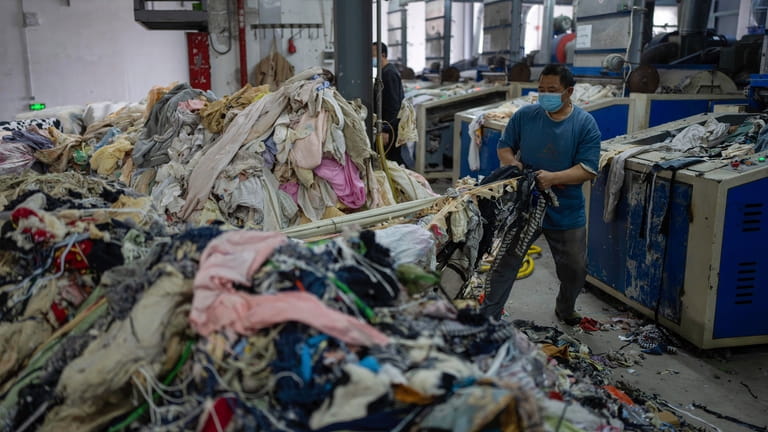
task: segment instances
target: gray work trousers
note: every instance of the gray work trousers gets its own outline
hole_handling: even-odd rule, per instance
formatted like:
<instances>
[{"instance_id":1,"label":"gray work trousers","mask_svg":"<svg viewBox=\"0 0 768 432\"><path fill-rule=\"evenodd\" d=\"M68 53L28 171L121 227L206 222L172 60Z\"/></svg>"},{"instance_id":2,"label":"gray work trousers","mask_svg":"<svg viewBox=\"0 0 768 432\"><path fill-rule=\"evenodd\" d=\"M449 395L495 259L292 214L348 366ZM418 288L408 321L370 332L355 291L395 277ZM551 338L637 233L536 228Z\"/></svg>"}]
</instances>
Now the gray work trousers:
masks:
<instances>
[{"instance_id":1,"label":"gray work trousers","mask_svg":"<svg viewBox=\"0 0 768 432\"><path fill-rule=\"evenodd\" d=\"M544 230L543 233L548 243L555 262L557 276L560 282L560 287L556 302L556 312L562 317L567 317L574 312L576 299L585 283L586 277L586 227L567 230ZM496 259L501 259L498 271L490 275L490 291L486 295L481 311L487 316L497 318L501 317L504 306L507 301L514 283L517 277L518 268L516 264L517 259L509 253ZM510 248L510 252L514 249Z\"/></svg>"}]
</instances>

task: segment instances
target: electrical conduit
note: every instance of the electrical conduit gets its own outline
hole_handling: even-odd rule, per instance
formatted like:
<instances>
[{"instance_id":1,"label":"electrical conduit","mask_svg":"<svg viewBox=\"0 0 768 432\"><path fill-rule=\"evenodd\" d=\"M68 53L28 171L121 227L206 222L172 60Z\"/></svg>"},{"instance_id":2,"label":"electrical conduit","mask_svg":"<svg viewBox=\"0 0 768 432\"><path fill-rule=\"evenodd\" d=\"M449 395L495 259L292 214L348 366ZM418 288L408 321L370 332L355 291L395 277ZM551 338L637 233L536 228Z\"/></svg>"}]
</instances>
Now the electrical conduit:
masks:
<instances>
[{"instance_id":1,"label":"electrical conduit","mask_svg":"<svg viewBox=\"0 0 768 432\"><path fill-rule=\"evenodd\" d=\"M241 87L245 86L248 82L247 63L246 43L245 34L245 19L244 0L237 0L238 28L239 50L240 72L240 83Z\"/></svg>"}]
</instances>

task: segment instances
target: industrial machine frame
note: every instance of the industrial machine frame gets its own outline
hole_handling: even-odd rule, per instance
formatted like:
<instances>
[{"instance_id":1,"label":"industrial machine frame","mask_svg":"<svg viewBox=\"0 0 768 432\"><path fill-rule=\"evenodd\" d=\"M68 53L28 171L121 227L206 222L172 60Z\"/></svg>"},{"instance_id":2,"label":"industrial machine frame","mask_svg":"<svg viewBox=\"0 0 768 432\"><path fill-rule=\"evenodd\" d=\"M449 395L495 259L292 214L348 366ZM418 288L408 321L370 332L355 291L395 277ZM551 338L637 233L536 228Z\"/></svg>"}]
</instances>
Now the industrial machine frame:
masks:
<instances>
[{"instance_id":1,"label":"industrial machine frame","mask_svg":"<svg viewBox=\"0 0 768 432\"><path fill-rule=\"evenodd\" d=\"M702 163L677 171L672 184L670 171L659 171L651 181L651 194L643 180L656 162L677 158L682 154L650 152L626 159L623 189L613 222L604 223L603 214L608 168L604 169L593 183L586 196L588 221L588 282L669 328L697 346L704 349L767 343L768 339L768 245L768 196L764 192L768 186L768 152L744 157L738 164L719 160ZM623 149L628 144L648 144L661 142L674 131L712 118L732 124L741 123L751 115L723 113L698 115L604 142L603 151ZM665 222L669 224L665 235L660 228Z\"/></svg>"},{"instance_id":2,"label":"industrial machine frame","mask_svg":"<svg viewBox=\"0 0 768 432\"><path fill-rule=\"evenodd\" d=\"M744 93L706 94L654 94L632 93L629 97L635 100L634 123L637 130L646 129L705 112L713 112L715 105L724 104L747 104L747 99Z\"/></svg>"},{"instance_id":3,"label":"industrial machine frame","mask_svg":"<svg viewBox=\"0 0 768 432\"><path fill-rule=\"evenodd\" d=\"M415 145L415 171L429 179L438 178L453 178L453 170L435 171L426 170L426 146L428 134L427 126L429 118L433 116L446 117L450 118L450 127L454 126L453 118L456 113L475 106L504 101L510 98L510 86L500 85L482 89L465 94L431 101L419 104L415 106L418 140ZM453 164L454 170L459 161L455 160Z\"/></svg>"}]
</instances>

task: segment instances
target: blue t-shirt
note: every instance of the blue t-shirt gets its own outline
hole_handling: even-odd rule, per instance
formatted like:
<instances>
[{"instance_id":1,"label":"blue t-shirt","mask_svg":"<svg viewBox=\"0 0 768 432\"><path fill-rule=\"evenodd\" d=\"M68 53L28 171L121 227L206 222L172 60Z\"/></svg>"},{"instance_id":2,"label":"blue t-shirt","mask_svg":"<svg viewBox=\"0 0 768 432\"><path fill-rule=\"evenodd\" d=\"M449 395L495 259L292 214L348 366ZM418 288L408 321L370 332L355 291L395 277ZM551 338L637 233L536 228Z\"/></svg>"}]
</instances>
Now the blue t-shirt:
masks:
<instances>
[{"instance_id":1,"label":"blue t-shirt","mask_svg":"<svg viewBox=\"0 0 768 432\"><path fill-rule=\"evenodd\" d=\"M519 153L518 157L524 165L529 166L536 170L544 170L553 172L566 170L580 163L588 172L597 173L600 150L601 135L593 116L575 105L571 114L561 121L553 121L539 104L532 104L519 109L509 121L498 143L498 148L510 147L514 153ZM584 199L581 185L560 185L552 188L559 200L559 207L549 207L543 223L545 229L565 230L583 227L586 223Z\"/></svg>"}]
</instances>

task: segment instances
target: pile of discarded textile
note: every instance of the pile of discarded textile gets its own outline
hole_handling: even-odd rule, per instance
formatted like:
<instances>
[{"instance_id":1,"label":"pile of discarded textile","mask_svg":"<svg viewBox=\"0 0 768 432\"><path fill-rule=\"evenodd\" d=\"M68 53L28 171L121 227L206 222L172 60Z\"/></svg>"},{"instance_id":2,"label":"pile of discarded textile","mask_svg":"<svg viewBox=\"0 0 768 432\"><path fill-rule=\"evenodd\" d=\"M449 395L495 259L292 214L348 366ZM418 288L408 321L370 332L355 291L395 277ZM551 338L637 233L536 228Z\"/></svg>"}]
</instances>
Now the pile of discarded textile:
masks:
<instances>
[{"instance_id":1,"label":"pile of discarded textile","mask_svg":"<svg viewBox=\"0 0 768 432\"><path fill-rule=\"evenodd\" d=\"M278 233L201 227L170 235L163 227L166 218L153 210L151 201L102 180L71 172L44 176L30 174L0 178L3 223L0 229L2 281L0 288L0 431L242 430L265 431L402 430L460 431L493 429L534 431L565 430L606 431L666 427L653 410L626 402L599 371L583 345L564 346L561 335L547 339L516 329L511 322L489 320L468 302L451 303L441 292L438 276L429 270L438 245L432 233L457 239L478 197L500 197L516 186L514 178L472 189L420 224L397 225L375 231L346 232L334 239L305 244Z\"/></svg>"},{"instance_id":2,"label":"pile of discarded textile","mask_svg":"<svg viewBox=\"0 0 768 432\"><path fill-rule=\"evenodd\" d=\"M395 203L395 195L409 200L435 196L424 178L395 164L389 164L392 183L375 162L364 124L365 108L358 103L345 100L324 78L319 68L297 74L272 93L267 86L253 88L248 85L234 94L220 99L184 84L151 90L145 104L126 105L96 121L86 123L83 133L64 133L54 127L43 130L31 127L3 137L4 145L0 146L0 173L12 173L27 169L39 161L44 166L37 171L61 172L75 170L117 180L150 197L176 230L189 223L197 225L219 220L237 226L268 230L275 230L360 210L383 207Z\"/></svg>"}]
</instances>

